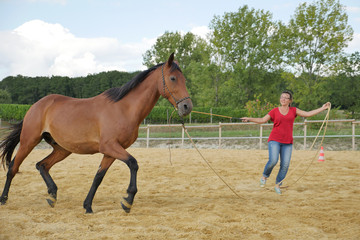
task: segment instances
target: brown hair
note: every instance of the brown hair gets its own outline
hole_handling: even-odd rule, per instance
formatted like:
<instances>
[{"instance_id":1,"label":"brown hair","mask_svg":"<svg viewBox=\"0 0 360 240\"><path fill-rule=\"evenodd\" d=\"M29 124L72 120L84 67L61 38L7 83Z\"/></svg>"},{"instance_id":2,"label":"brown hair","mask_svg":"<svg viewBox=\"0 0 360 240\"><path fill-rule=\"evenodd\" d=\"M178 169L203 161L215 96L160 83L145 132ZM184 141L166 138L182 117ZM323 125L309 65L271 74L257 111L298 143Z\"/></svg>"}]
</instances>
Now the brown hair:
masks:
<instances>
[{"instance_id":1,"label":"brown hair","mask_svg":"<svg viewBox=\"0 0 360 240\"><path fill-rule=\"evenodd\" d=\"M290 98L290 100L293 100L293 96L291 91L287 90L284 90L281 94L285 93L288 94L289 94Z\"/></svg>"},{"instance_id":2,"label":"brown hair","mask_svg":"<svg viewBox=\"0 0 360 240\"><path fill-rule=\"evenodd\" d=\"M288 94L289 94L291 102L290 102L289 106L290 108L293 99L293 95L291 91L289 90L285 90L280 94L285 94L283 93Z\"/></svg>"}]
</instances>

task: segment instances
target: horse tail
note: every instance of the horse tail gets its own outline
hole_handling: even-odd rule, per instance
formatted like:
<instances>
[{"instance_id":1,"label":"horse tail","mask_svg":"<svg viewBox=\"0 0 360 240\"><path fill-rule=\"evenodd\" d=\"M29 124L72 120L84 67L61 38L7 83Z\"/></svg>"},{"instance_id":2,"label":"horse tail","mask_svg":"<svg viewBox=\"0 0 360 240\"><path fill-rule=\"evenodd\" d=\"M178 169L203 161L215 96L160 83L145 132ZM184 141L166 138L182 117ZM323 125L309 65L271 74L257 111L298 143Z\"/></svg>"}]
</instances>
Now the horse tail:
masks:
<instances>
[{"instance_id":1,"label":"horse tail","mask_svg":"<svg viewBox=\"0 0 360 240\"><path fill-rule=\"evenodd\" d=\"M10 134L1 142L0 147L0 153L1 151L0 158L1 158L4 169L5 169L5 165L8 169L9 164L10 164L13 152L17 145L20 141L20 136L22 129L23 125L23 121L21 121L21 122L12 126L12 130Z\"/></svg>"}]
</instances>

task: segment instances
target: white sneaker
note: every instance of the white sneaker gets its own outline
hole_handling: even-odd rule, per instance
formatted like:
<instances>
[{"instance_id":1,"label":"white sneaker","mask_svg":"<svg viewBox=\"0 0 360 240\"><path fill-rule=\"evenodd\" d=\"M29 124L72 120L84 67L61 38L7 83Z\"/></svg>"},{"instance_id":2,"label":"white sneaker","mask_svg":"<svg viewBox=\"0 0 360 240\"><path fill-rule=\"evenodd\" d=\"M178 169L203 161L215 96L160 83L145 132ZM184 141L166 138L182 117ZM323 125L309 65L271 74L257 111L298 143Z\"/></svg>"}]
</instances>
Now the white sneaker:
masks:
<instances>
[{"instance_id":1,"label":"white sneaker","mask_svg":"<svg viewBox=\"0 0 360 240\"><path fill-rule=\"evenodd\" d=\"M276 193L280 195L282 194L280 187L276 187L275 185L275 189L274 187Z\"/></svg>"},{"instance_id":2,"label":"white sneaker","mask_svg":"<svg viewBox=\"0 0 360 240\"><path fill-rule=\"evenodd\" d=\"M266 181L266 179L261 178L260 181L260 187L265 187Z\"/></svg>"}]
</instances>

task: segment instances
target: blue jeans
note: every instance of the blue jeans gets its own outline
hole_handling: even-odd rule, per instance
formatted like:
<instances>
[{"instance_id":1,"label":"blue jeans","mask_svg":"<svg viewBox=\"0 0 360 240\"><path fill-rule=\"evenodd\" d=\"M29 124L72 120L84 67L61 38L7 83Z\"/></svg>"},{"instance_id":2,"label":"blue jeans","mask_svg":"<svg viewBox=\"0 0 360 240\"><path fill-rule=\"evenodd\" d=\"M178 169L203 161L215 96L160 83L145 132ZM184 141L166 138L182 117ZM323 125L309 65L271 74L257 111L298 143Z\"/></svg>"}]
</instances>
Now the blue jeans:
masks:
<instances>
[{"instance_id":1,"label":"blue jeans","mask_svg":"<svg viewBox=\"0 0 360 240\"><path fill-rule=\"evenodd\" d=\"M279 184L285 177L289 168L292 151L292 144L284 144L274 141L269 141L268 144L269 156L269 160L265 166L263 174L264 177L267 178L269 177L274 167L277 163L280 155L280 167L276 180L276 184Z\"/></svg>"}]
</instances>

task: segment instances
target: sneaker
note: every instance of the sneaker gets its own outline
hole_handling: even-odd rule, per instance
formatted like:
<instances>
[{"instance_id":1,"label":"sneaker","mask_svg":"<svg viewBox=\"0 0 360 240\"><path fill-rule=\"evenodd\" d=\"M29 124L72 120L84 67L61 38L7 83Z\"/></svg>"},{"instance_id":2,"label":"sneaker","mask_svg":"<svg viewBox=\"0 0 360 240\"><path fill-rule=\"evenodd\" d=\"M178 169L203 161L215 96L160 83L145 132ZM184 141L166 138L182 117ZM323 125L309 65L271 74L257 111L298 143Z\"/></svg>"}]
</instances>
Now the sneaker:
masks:
<instances>
[{"instance_id":1,"label":"sneaker","mask_svg":"<svg viewBox=\"0 0 360 240\"><path fill-rule=\"evenodd\" d=\"M280 195L282 194L280 187L276 187L274 188L276 193Z\"/></svg>"},{"instance_id":2,"label":"sneaker","mask_svg":"<svg viewBox=\"0 0 360 240\"><path fill-rule=\"evenodd\" d=\"M260 181L260 187L265 187L266 181L266 179L261 178Z\"/></svg>"}]
</instances>

